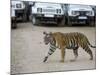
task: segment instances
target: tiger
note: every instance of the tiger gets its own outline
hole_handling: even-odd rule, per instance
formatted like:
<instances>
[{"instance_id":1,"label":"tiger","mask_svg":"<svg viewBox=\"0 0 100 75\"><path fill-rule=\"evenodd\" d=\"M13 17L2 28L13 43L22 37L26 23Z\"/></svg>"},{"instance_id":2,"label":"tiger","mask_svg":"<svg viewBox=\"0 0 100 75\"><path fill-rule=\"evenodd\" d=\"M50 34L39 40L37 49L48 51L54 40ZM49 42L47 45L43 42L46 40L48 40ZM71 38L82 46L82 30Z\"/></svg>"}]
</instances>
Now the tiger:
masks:
<instances>
[{"instance_id":1,"label":"tiger","mask_svg":"<svg viewBox=\"0 0 100 75\"><path fill-rule=\"evenodd\" d=\"M61 62L64 62L65 54L65 49L72 49L75 57L73 60L74 61L77 59L78 55L78 49L79 47L84 48L82 49L86 51L84 52L87 52L90 56L90 60L93 60L93 54L90 48L89 47L89 46L93 48L96 48L96 46L91 45L87 37L85 37L87 36L82 33L78 32L74 32L66 33L57 32L51 33L53 32L46 33L48 32L43 32L44 36L45 35L43 39L44 39L45 46L46 45L50 44L49 50L43 61L44 62L46 62L49 56L53 54L56 50L57 48L61 50Z\"/></svg>"}]
</instances>

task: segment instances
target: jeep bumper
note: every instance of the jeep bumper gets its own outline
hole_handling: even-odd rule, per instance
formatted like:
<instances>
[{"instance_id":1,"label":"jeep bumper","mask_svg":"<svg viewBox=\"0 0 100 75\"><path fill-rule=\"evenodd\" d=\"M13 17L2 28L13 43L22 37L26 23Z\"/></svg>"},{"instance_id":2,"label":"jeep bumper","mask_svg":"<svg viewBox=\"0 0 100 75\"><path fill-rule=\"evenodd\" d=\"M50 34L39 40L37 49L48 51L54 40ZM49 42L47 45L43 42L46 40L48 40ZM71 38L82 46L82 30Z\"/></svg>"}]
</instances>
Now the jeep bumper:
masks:
<instances>
[{"instance_id":1,"label":"jeep bumper","mask_svg":"<svg viewBox=\"0 0 100 75\"><path fill-rule=\"evenodd\" d=\"M37 17L35 18L39 19L40 23L47 23L51 24L49 23L57 24L59 21L60 20L62 19L64 15L60 15L52 14L53 15L49 14L51 15L39 14L34 14L31 16Z\"/></svg>"},{"instance_id":2,"label":"jeep bumper","mask_svg":"<svg viewBox=\"0 0 100 75\"><path fill-rule=\"evenodd\" d=\"M95 20L94 16L74 16L76 17L72 16L69 16L69 20L71 23L72 24L89 24L90 22L94 22Z\"/></svg>"}]
</instances>

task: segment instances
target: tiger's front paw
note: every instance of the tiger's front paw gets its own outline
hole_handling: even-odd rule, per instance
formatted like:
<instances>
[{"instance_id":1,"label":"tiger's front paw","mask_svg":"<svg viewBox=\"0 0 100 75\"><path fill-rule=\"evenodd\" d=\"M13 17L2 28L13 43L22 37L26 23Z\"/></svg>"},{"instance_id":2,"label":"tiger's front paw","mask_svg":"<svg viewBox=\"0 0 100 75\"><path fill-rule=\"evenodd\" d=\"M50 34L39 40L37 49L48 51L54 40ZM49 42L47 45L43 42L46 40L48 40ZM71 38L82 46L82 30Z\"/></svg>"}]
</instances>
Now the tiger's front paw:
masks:
<instances>
[{"instance_id":1,"label":"tiger's front paw","mask_svg":"<svg viewBox=\"0 0 100 75\"><path fill-rule=\"evenodd\" d=\"M48 58L47 56L46 56L43 61L44 62L46 62Z\"/></svg>"}]
</instances>

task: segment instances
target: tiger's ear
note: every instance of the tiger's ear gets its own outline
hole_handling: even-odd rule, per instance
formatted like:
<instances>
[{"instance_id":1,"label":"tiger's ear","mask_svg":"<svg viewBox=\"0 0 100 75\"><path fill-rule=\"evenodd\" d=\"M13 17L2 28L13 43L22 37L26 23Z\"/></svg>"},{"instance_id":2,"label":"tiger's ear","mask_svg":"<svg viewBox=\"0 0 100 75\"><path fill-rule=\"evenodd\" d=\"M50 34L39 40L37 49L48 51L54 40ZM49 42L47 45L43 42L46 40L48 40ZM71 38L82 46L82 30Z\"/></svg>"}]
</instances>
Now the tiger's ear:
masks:
<instances>
[{"instance_id":1,"label":"tiger's ear","mask_svg":"<svg viewBox=\"0 0 100 75\"><path fill-rule=\"evenodd\" d=\"M43 34L47 34L48 33L44 31Z\"/></svg>"}]
</instances>

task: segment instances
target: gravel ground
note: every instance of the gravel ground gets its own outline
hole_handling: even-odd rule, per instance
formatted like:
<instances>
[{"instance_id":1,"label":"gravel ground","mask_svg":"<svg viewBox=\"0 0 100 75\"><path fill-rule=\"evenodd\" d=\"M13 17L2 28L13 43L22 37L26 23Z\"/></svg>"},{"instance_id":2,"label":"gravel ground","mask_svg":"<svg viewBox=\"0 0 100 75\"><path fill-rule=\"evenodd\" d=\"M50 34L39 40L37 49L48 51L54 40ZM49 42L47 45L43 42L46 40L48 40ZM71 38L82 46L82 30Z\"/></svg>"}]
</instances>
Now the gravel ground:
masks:
<instances>
[{"instance_id":1,"label":"gravel ground","mask_svg":"<svg viewBox=\"0 0 100 75\"><path fill-rule=\"evenodd\" d=\"M56 51L53 55L49 57L48 62L44 63L43 64L43 60L48 51L48 46L43 43L43 31L52 32L58 32L56 31L63 32L79 32L83 33L88 37L91 44L94 45L96 40L95 36L96 30L95 32L95 27L63 27L59 27L43 26L34 26L30 23L18 23L18 28L16 29L11 31L11 72L12 74L19 73L30 73L43 72L60 71L64 71L77 70L94 69L95 69L95 49L91 48L92 52L93 52L94 60L89 60L89 55L81 48L79 48L79 55L77 61L73 62L70 62L71 59L74 59L74 56L72 50L68 49L66 49L66 51L65 62L63 63L60 62L61 57L60 56L60 51L58 48Z\"/></svg>"}]
</instances>

